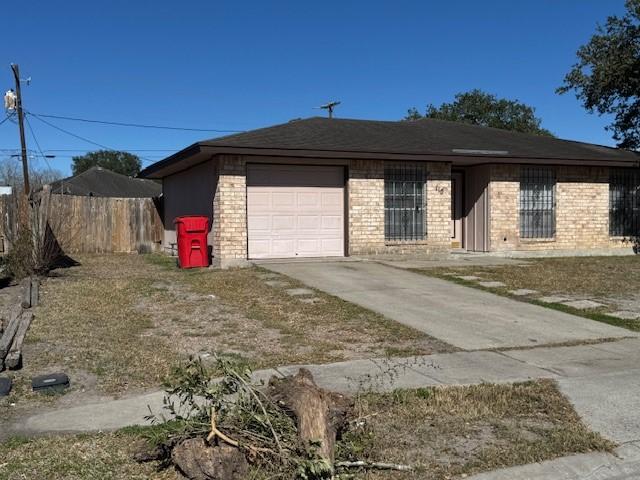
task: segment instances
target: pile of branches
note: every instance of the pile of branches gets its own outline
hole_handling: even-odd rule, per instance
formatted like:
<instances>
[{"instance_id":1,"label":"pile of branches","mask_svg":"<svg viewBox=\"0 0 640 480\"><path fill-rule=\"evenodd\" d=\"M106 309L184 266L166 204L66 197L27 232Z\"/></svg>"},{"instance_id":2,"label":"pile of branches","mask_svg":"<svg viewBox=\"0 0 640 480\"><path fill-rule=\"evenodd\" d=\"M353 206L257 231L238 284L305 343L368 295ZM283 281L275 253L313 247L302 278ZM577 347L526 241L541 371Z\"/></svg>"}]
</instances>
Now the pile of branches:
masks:
<instances>
[{"instance_id":1,"label":"pile of branches","mask_svg":"<svg viewBox=\"0 0 640 480\"><path fill-rule=\"evenodd\" d=\"M151 429L148 440L151 447L136 454L137 461L160 461L160 469L173 465L186 477L193 480L240 480L258 472L267 477L313 480L338 478L335 472L353 468L411 469L406 466L364 462L335 462L335 444L347 424L354 401L344 395L319 388L308 370L301 368L296 375L282 378L272 377L267 384L252 382L250 370L233 360L217 357L214 367L207 367L199 359L190 361L174 370L166 384L165 409L169 415L151 415L147 418L159 427Z\"/></svg>"}]
</instances>

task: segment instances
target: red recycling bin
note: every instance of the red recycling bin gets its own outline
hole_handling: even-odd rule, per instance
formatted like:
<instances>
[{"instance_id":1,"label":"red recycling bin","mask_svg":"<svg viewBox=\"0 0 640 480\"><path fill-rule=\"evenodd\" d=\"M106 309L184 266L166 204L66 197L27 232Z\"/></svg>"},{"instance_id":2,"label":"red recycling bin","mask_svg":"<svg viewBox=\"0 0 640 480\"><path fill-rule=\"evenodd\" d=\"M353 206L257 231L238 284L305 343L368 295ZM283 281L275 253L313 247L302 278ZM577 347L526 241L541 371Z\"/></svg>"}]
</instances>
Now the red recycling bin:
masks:
<instances>
[{"instance_id":1,"label":"red recycling bin","mask_svg":"<svg viewBox=\"0 0 640 480\"><path fill-rule=\"evenodd\" d=\"M177 218L173 221L176 226L177 236L178 260L180 268L208 267L209 263L207 236L209 228L209 221L207 216L182 216Z\"/></svg>"}]
</instances>

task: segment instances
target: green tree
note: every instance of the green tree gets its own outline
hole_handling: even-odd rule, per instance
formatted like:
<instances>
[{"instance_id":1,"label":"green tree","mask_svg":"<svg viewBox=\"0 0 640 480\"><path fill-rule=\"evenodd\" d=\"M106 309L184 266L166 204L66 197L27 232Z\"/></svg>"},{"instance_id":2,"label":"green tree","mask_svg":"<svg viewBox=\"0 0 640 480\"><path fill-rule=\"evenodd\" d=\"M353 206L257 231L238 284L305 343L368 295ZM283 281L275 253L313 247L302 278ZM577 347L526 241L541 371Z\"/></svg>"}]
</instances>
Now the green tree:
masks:
<instances>
[{"instance_id":1,"label":"green tree","mask_svg":"<svg viewBox=\"0 0 640 480\"><path fill-rule=\"evenodd\" d=\"M128 176L135 176L141 171L141 163L139 157L128 152L121 151L99 150L100 151L90 152L81 156L76 156L72 158L72 171L73 175L77 175L87 170L92 167L97 166Z\"/></svg>"},{"instance_id":2,"label":"green tree","mask_svg":"<svg viewBox=\"0 0 640 480\"><path fill-rule=\"evenodd\" d=\"M566 76L563 85L556 91L562 94L575 89L576 96L590 113L609 114L614 116L613 122L606 129L613 132L613 137L621 148L636 149L640 148L640 0L627 0L625 15L621 18L614 16L608 18L605 25L597 25L596 32L587 44L580 47L577 52L578 61Z\"/></svg>"},{"instance_id":3,"label":"green tree","mask_svg":"<svg viewBox=\"0 0 640 480\"><path fill-rule=\"evenodd\" d=\"M404 120L410 121L417 120L424 118L415 107L411 107L413 108L408 109L407 114L404 118Z\"/></svg>"},{"instance_id":4,"label":"green tree","mask_svg":"<svg viewBox=\"0 0 640 480\"><path fill-rule=\"evenodd\" d=\"M409 109L404 120L417 120L421 118L431 118L472 124L540 135L554 136L549 130L541 127L541 119L535 116L535 109L516 100L500 99L493 95L477 89L468 92L456 94L452 103L444 103L437 107L432 104L428 105L425 115L421 115L416 108Z\"/></svg>"}]
</instances>

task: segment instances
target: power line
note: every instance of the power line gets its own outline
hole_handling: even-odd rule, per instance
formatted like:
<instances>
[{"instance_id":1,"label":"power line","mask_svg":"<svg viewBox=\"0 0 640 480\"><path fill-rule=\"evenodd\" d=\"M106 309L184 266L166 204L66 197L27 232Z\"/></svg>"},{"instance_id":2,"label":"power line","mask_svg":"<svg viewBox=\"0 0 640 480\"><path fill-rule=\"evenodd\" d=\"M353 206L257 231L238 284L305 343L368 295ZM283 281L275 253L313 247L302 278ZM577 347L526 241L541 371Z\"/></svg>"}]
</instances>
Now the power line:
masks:
<instances>
[{"instance_id":1,"label":"power line","mask_svg":"<svg viewBox=\"0 0 640 480\"><path fill-rule=\"evenodd\" d=\"M167 157L171 153L175 152L179 149L174 148L170 149L136 149L123 147L119 150L130 152L159 152L144 155L147 161L158 161ZM56 158L73 158L88 151L84 149L43 149L43 152L55 153ZM0 148L0 154L7 152L15 153L20 151L14 147L12 148Z\"/></svg>"},{"instance_id":2,"label":"power line","mask_svg":"<svg viewBox=\"0 0 640 480\"><path fill-rule=\"evenodd\" d=\"M49 162L47 157L46 156L43 152L41 147L29 120L28 116L25 116L25 119L30 132L33 139L41 156L44 160L47 165L51 174L54 174L54 171Z\"/></svg>"},{"instance_id":3,"label":"power line","mask_svg":"<svg viewBox=\"0 0 640 480\"><path fill-rule=\"evenodd\" d=\"M26 114L30 115L53 128L73 137L94 145L108 150L115 150L115 149L99 143L93 141L81 136L68 131L49 122L45 120L38 115L28 112Z\"/></svg>"},{"instance_id":4,"label":"power line","mask_svg":"<svg viewBox=\"0 0 640 480\"><path fill-rule=\"evenodd\" d=\"M213 129L194 128L153 125L107 121L74 117L69 117L57 115L31 113L32 115L41 117L81 122L102 124L116 126L130 127L156 129L202 132L233 133L241 133L245 131L241 130Z\"/></svg>"},{"instance_id":5,"label":"power line","mask_svg":"<svg viewBox=\"0 0 640 480\"><path fill-rule=\"evenodd\" d=\"M0 148L0 155L5 154L13 154L20 153L20 148ZM78 156L78 154L65 153L61 154L59 153L55 153L55 158L72 158ZM161 159L166 158L167 154L153 154L145 158L152 159L158 159L156 161ZM28 152L31 157L36 156L41 156L36 150L32 149L28 149ZM61 150L49 149L43 149L42 152L59 152ZM72 150L70 151L81 153L87 152L87 149L80 149L76 150ZM134 152L139 150L128 149L126 148L121 148L121 151ZM44 153L45 157L48 154ZM68 151L67 149L62 151Z\"/></svg>"},{"instance_id":6,"label":"power line","mask_svg":"<svg viewBox=\"0 0 640 480\"><path fill-rule=\"evenodd\" d=\"M0 125L1 125L14 116L14 114L8 114L1 122L0 120Z\"/></svg>"},{"instance_id":7,"label":"power line","mask_svg":"<svg viewBox=\"0 0 640 480\"><path fill-rule=\"evenodd\" d=\"M11 149L0 149L0 153L5 154L16 155L20 153L20 149L18 148L15 148ZM32 149L27 149L27 151L30 157L34 157L40 155L36 150ZM53 156L58 157L58 155L50 155L49 158ZM48 150L42 150L44 151L42 152L46 151Z\"/></svg>"},{"instance_id":8,"label":"power line","mask_svg":"<svg viewBox=\"0 0 640 480\"><path fill-rule=\"evenodd\" d=\"M29 115L48 125L53 128L73 137L102 148L107 150L116 151L116 149L107 146L93 141L89 139L71 132L55 125L37 115L30 112L25 112ZM155 161L141 156L139 158L144 161L150 163L155 163Z\"/></svg>"},{"instance_id":9,"label":"power line","mask_svg":"<svg viewBox=\"0 0 640 480\"><path fill-rule=\"evenodd\" d=\"M166 158L166 156L159 156L157 157L145 157L145 159L139 157L144 164L153 163L162 160ZM46 158L56 157L54 158L58 159L72 159L82 155L51 155ZM9 156L16 155L16 152L19 153L19 149L12 152L0 152L0 156ZM41 154L34 150L29 152L29 158L41 157ZM126 151L125 149L120 151ZM45 157L47 156L45 152Z\"/></svg>"}]
</instances>

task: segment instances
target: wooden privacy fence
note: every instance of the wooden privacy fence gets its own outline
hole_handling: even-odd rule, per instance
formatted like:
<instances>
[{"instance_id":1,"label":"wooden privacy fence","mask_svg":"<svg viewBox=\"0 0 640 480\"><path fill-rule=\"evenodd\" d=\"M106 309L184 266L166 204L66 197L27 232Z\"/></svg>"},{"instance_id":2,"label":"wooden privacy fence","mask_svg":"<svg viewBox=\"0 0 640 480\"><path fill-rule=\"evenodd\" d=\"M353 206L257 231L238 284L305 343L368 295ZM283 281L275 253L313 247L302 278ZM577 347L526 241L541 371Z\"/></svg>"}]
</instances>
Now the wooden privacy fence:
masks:
<instances>
[{"instance_id":1,"label":"wooden privacy fence","mask_svg":"<svg viewBox=\"0 0 640 480\"><path fill-rule=\"evenodd\" d=\"M164 229L159 212L153 199L149 198L115 198L51 194L48 221L49 227L65 253L129 253L134 252L145 253L160 251ZM3 229L15 216L16 201L10 196L1 196L0 201L0 210L3 220ZM4 251L11 247L3 231Z\"/></svg>"}]
</instances>

